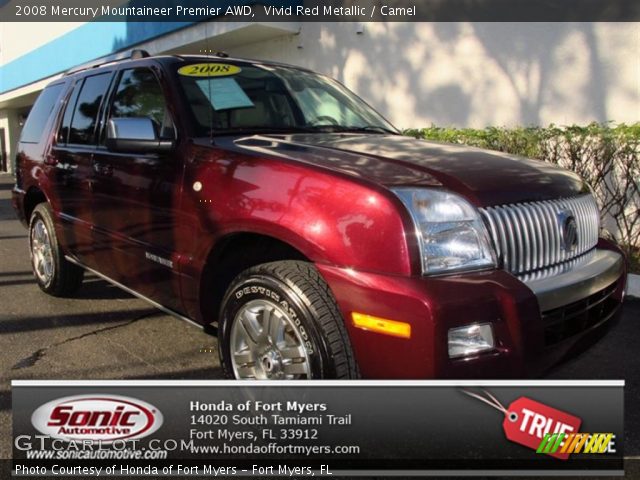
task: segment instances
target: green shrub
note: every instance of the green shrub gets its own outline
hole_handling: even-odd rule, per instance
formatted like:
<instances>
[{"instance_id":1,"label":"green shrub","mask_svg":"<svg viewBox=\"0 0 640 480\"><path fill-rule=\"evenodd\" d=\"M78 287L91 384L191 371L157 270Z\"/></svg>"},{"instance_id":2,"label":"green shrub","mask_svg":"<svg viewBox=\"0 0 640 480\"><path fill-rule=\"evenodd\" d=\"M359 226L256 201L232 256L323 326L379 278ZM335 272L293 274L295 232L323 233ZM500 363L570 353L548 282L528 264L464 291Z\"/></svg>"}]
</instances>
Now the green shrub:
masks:
<instances>
[{"instance_id":1,"label":"green shrub","mask_svg":"<svg viewBox=\"0 0 640 480\"><path fill-rule=\"evenodd\" d=\"M405 134L416 138L461 144L495 150L554 163L577 173L590 184L599 203L604 224L610 227L615 238L629 256L634 258L640 243L640 122L631 125L593 123L585 126L573 125L569 126L527 127L489 127L482 129L432 127L406 130Z\"/></svg>"}]
</instances>

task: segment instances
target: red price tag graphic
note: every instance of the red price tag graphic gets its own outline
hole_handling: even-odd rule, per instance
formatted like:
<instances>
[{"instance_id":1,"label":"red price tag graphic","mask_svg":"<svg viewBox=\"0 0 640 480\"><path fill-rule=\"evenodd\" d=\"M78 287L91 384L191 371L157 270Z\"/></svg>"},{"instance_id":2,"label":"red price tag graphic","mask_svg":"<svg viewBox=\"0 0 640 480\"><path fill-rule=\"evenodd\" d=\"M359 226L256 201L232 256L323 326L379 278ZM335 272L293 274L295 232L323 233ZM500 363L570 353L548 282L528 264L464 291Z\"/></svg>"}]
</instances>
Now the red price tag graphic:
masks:
<instances>
[{"instance_id":1,"label":"red price tag graphic","mask_svg":"<svg viewBox=\"0 0 640 480\"><path fill-rule=\"evenodd\" d=\"M577 433L581 424L581 419L562 411L526 397L520 397L509 405L503 423L503 428L506 436L510 441L524 445L536 450L540 444L542 439L546 433ZM548 454L563 461L569 458L569 453L558 453Z\"/></svg>"},{"instance_id":2,"label":"red price tag graphic","mask_svg":"<svg viewBox=\"0 0 640 480\"><path fill-rule=\"evenodd\" d=\"M575 416L526 397L521 397L513 402L506 408L492 395L488 391L483 391L487 398L472 392L464 391L464 393L483 402L500 411L504 414L503 429L508 440L528 447L537 450L545 434L550 433L577 433L581 424L581 419ZM569 454L557 452L549 455L559 459L565 460L569 458Z\"/></svg>"}]
</instances>

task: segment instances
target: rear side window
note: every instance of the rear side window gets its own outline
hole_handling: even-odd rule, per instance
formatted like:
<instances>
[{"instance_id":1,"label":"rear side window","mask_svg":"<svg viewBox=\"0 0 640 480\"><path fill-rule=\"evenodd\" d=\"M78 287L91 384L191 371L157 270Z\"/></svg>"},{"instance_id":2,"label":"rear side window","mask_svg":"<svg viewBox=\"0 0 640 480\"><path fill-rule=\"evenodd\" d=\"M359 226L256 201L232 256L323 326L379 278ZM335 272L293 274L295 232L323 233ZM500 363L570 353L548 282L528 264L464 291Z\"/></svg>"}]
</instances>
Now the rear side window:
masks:
<instances>
[{"instance_id":1,"label":"rear side window","mask_svg":"<svg viewBox=\"0 0 640 480\"><path fill-rule=\"evenodd\" d=\"M79 82L74 86L73 91L69 97L66 108L64 113L62 122L57 137L58 143L62 144L66 144L68 141L70 127L71 121L73 114L74 108L76 104L79 92L81 83L83 82Z\"/></svg>"},{"instance_id":2,"label":"rear side window","mask_svg":"<svg viewBox=\"0 0 640 480\"><path fill-rule=\"evenodd\" d=\"M47 122L62 91L64 84L57 84L48 87L41 93L29 114L26 122L23 128L20 141L26 143L38 143L42 138Z\"/></svg>"},{"instance_id":3,"label":"rear side window","mask_svg":"<svg viewBox=\"0 0 640 480\"><path fill-rule=\"evenodd\" d=\"M69 132L68 142L72 144L94 144L94 135L96 127L97 119L101 104L110 82L111 72L88 77L84 81L76 102L71 121Z\"/></svg>"}]
</instances>

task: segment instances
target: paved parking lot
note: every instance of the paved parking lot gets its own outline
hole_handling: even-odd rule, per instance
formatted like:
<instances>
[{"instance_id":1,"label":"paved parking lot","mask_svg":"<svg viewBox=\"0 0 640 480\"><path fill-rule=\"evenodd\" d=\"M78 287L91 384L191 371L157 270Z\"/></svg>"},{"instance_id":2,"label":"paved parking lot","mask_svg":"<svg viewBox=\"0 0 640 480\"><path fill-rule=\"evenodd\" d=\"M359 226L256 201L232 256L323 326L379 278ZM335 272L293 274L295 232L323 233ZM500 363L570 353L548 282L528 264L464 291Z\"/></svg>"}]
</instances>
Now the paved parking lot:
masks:
<instances>
[{"instance_id":1,"label":"paved parking lot","mask_svg":"<svg viewBox=\"0 0 640 480\"><path fill-rule=\"evenodd\" d=\"M89 277L76 299L61 299L50 297L40 292L32 278L27 247L27 233L15 218L10 202L12 177L0 174L0 458L9 458L11 442L10 407L10 379L76 379L189 378L208 379L221 377L215 339L196 327L164 314L99 279ZM550 372L547 377L559 379L623 379L627 380L626 397L626 456L640 456L640 358L637 350L640 345L640 300L631 300L625 306L622 318L604 338L586 352Z\"/></svg>"}]
</instances>

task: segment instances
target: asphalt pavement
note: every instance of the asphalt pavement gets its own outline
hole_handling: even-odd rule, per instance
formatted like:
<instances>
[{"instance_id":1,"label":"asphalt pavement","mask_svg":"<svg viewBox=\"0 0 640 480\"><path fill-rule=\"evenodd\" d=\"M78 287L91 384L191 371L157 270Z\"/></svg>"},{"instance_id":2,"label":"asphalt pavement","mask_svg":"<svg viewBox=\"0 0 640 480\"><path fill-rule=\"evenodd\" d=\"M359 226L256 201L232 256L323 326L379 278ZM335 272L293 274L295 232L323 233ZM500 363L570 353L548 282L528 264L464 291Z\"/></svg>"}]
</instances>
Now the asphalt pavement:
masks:
<instances>
[{"instance_id":1,"label":"asphalt pavement","mask_svg":"<svg viewBox=\"0 0 640 480\"><path fill-rule=\"evenodd\" d=\"M195 326L166 315L141 301L95 277L88 276L82 289L73 300L50 297L39 290L32 276L27 243L27 232L17 220L11 206L10 194L13 181L10 175L0 174L0 459L11 457L11 404L10 381L14 379L213 379L221 377L215 338ZM557 379L626 379L625 425L625 457L640 457L640 300L629 299L624 306L622 317L597 344L549 372L547 377Z\"/></svg>"}]
</instances>

